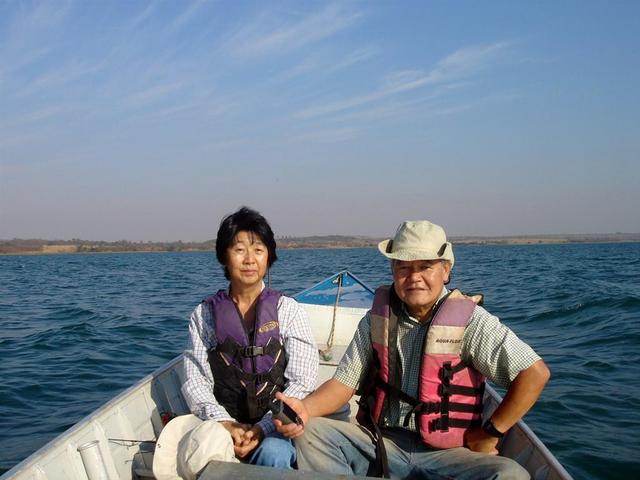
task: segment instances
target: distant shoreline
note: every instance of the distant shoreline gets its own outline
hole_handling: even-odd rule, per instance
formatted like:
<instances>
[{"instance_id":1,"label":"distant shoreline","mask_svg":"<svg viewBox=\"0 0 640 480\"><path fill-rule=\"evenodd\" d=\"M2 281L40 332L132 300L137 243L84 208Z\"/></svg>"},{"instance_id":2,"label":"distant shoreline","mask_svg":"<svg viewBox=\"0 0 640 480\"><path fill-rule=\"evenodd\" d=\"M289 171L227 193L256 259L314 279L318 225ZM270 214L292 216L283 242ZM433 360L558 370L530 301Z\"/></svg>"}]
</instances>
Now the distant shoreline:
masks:
<instances>
[{"instance_id":1,"label":"distant shoreline","mask_svg":"<svg viewBox=\"0 0 640 480\"><path fill-rule=\"evenodd\" d=\"M87 241L78 239L66 240L17 239L0 241L0 255L33 255L99 253L142 253L215 251L215 241L195 242L131 242L124 240L114 242L98 241ZM587 234L508 236L467 236L451 237L450 241L455 245L515 245L601 243L629 243L640 242L640 233L617 233L613 234ZM332 235L330 236L296 237L287 237L276 239L279 249L339 249L375 247L383 238Z\"/></svg>"}]
</instances>

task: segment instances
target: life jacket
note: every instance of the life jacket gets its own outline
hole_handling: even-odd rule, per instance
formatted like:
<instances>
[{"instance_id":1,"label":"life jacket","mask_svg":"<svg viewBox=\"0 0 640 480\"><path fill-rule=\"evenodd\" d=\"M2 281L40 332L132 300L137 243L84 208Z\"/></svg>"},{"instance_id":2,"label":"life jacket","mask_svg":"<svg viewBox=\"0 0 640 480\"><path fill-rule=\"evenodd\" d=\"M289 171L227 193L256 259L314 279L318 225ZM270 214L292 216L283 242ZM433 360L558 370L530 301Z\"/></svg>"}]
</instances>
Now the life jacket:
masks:
<instances>
[{"instance_id":1,"label":"life jacket","mask_svg":"<svg viewBox=\"0 0 640 480\"><path fill-rule=\"evenodd\" d=\"M258 298L256 309L256 318L253 331L249 332L245 329L238 309L226 291L222 290L204 300L211 310L217 339L216 347L208 351L208 358L214 378L214 394L217 400L233 418L242 423L254 424L262 418L268 409L269 401L276 391L283 391L285 382L284 373L286 365L286 357L283 346L280 341L277 307L281 293L265 287Z\"/></svg>"},{"instance_id":2,"label":"life jacket","mask_svg":"<svg viewBox=\"0 0 640 480\"><path fill-rule=\"evenodd\" d=\"M415 424L424 443L435 448L450 448L463 446L465 433L468 429L480 426L484 388L484 376L464 363L460 356L463 335L478 301L482 297L468 297L455 289L438 303L423 345L418 387L418 398L413 398L401 390L402 375L397 346L398 319L401 314L401 303L391 285L377 288L371 312L371 339L373 347L373 371L366 377L371 379L363 388L358 416L359 422L378 431L390 402L400 400L414 406L404 419L404 427L408 426L411 415L415 414Z\"/></svg>"}]
</instances>

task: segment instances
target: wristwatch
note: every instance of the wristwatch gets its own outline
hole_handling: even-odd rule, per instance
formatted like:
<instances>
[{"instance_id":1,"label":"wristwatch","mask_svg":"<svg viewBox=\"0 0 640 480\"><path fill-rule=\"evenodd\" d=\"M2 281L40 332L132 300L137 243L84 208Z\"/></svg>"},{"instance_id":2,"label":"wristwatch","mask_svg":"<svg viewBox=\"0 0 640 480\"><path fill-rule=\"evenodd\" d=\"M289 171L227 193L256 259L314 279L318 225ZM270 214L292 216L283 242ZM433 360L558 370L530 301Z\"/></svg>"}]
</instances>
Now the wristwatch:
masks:
<instances>
[{"instance_id":1,"label":"wristwatch","mask_svg":"<svg viewBox=\"0 0 640 480\"><path fill-rule=\"evenodd\" d=\"M487 419L484 423L482 428L485 432L491 436L498 438L503 438L505 434L505 433L501 432L496 428L491 419Z\"/></svg>"}]
</instances>

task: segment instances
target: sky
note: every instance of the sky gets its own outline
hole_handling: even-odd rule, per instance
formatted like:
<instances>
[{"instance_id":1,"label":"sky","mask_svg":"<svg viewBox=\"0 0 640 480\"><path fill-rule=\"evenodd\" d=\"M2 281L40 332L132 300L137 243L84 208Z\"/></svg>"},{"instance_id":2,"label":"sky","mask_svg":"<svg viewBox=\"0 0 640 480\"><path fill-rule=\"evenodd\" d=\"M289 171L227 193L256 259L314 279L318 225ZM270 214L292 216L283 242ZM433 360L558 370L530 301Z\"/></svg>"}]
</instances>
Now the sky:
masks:
<instances>
[{"instance_id":1,"label":"sky","mask_svg":"<svg viewBox=\"0 0 640 480\"><path fill-rule=\"evenodd\" d=\"M214 238L221 218L246 204L266 216L278 237L335 234L389 237L403 220L427 219L444 226L450 236L640 232L640 1L410 1L328 2L80 0L28 1L0 0L0 239L23 238L152 241L201 241Z\"/></svg>"}]
</instances>

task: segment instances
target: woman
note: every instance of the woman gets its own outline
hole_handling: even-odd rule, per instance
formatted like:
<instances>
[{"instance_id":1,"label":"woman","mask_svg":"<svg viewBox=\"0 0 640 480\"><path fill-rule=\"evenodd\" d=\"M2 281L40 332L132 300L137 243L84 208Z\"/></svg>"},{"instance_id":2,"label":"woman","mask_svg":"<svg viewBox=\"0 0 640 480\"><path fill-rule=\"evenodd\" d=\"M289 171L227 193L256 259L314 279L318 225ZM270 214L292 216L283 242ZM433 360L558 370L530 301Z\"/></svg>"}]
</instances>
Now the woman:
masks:
<instances>
[{"instance_id":1,"label":"woman","mask_svg":"<svg viewBox=\"0 0 640 480\"><path fill-rule=\"evenodd\" d=\"M295 448L290 441L276 432L267 406L277 391L283 391L286 395L304 399L315 387L318 365L318 355L306 314L294 300L266 287L263 280L269 268L277 259L274 235L266 219L254 210L244 207L222 220L216 239L216 255L230 284L228 290L222 290L206 299L192 312L190 323L190 344L185 353L186 380L181 390L193 414L204 420L213 420L221 423L231 436L236 457L254 464L290 469L295 461Z\"/></svg>"}]
</instances>

